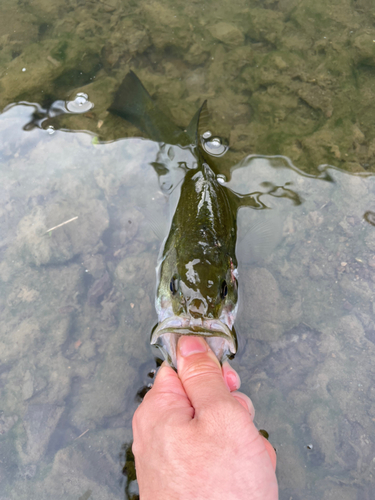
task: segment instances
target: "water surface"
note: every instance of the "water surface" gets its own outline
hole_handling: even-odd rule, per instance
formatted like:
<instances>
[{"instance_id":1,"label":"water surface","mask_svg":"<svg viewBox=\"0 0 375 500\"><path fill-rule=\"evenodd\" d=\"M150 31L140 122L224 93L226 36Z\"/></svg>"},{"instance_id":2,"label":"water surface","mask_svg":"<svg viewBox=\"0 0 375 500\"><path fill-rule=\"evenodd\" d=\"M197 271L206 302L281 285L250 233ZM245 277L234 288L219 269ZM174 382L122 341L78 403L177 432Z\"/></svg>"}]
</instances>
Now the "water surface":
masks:
<instances>
[{"instance_id":1,"label":"water surface","mask_svg":"<svg viewBox=\"0 0 375 500\"><path fill-rule=\"evenodd\" d=\"M131 443L131 417L145 389L151 382L156 363L149 346L149 334L157 319L154 308L155 268L160 248L160 231L166 231L171 209L151 164L160 152L159 145L139 137L139 131L106 112L114 91L130 68L134 70L160 105L182 126L186 126L203 99L208 99L213 132L228 138L231 148L222 164L230 188L242 193L262 191L270 211L239 210L240 311L236 325L241 347L233 363L256 407L256 425L267 430L278 454L278 473L281 500L372 499L374 467L375 377L375 144L374 125L375 11L371 1L317 2L281 1L189 2L60 1L2 2L0 26L0 254L0 443L0 498L5 499L120 499L137 493L122 473L127 444ZM264 222L279 234L268 254L255 235ZM75 100L80 92L95 106L83 110ZM70 113L61 113L67 102L78 104Z\"/></svg>"}]
</instances>

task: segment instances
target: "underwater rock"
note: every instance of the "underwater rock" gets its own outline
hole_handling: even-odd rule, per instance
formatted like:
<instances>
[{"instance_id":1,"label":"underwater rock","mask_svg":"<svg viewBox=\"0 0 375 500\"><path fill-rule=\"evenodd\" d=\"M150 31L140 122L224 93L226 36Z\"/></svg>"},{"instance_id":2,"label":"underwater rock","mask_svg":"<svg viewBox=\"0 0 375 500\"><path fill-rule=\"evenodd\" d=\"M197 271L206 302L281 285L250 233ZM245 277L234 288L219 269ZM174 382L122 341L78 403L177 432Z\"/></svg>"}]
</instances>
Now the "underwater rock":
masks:
<instances>
[{"instance_id":1,"label":"underwater rock","mask_svg":"<svg viewBox=\"0 0 375 500\"><path fill-rule=\"evenodd\" d=\"M208 28L209 31L213 37L219 40L228 45L233 46L242 45L244 41L244 36L238 27L233 24L225 22L220 22Z\"/></svg>"},{"instance_id":2,"label":"underwater rock","mask_svg":"<svg viewBox=\"0 0 375 500\"><path fill-rule=\"evenodd\" d=\"M198 44L199 43L194 43L184 55L184 60L193 65L202 65L209 58L210 54L205 48L204 45Z\"/></svg>"},{"instance_id":3,"label":"underwater rock","mask_svg":"<svg viewBox=\"0 0 375 500\"><path fill-rule=\"evenodd\" d=\"M111 289L112 283L109 275L107 271L105 271L102 277L96 280L89 289L87 297L88 303L92 308L97 305L99 300L107 291Z\"/></svg>"},{"instance_id":4,"label":"underwater rock","mask_svg":"<svg viewBox=\"0 0 375 500\"><path fill-rule=\"evenodd\" d=\"M132 19L127 17L121 21L121 23L115 28L123 35L116 40L120 46L125 47L128 54L141 54L147 50L151 46L151 41L149 36L147 32L140 23L139 25L134 23L134 19Z\"/></svg>"},{"instance_id":5,"label":"underwater rock","mask_svg":"<svg viewBox=\"0 0 375 500\"><path fill-rule=\"evenodd\" d=\"M142 328L150 331L152 326L150 323L155 316L155 309L153 304L155 289L155 275L156 259L150 254L143 252L144 260L136 256L131 255L120 262L116 268L114 276L114 286L120 291L123 305L121 309L127 326L123 328L128 328L130 332L133 328L137 331ZM133 342L130 335L126 335L124 339L126 344L125 349L128 352L134 349Z\"/></svg>"},{"instance_id":6,"label":"underwater rock","mask_svg":"<svg viewBox=\"0 0 375 500\"><path fill-rule=\"evenodd\" d=\"M73 469L80 476L93 482L97 482L103 485L109 485L117 480L115 473L117 467L112 458L107 453L103 454L104 453L87 454L89 445L81 446L70 446L60 451L56 454L52 470L52 474L58 471L60 476L68 473L70 474Z\"/></svg>"},{"instance_id":7,"label":"underwater rock","mask_svg":"<svg viewBox=\"0 0 375 500\"><path fill-rule=\"evenodd\" d=\"M318 405L311 409L311 410L307 416L307 421L310 428L312 439L323 453L327 464L331 464L335 463L337 459L336 454L338 439L337 425L332 426L332 422L336 420L336 412L331 408L324 405Z\"/></svg>"},{"instance_id":8,"label":"underwater rock","mask_svg":"<svg viewBox=\"0 0 375 500\"><path fill-rule=\"evenodd\" d=\"M98 185L104 192L107 199L111 197L116 195L120 184L120 179L111 173L107 171L105 173L103 169L98 169L94 171L94 176L96 181Z\"/></svg>"},{"instance_id":9,"label":"underwater rock","mask_svg":"<svg viewBox=\"0 0 375 500\"><path fill-rule=\"evenodd\" d=\"M358 36L354 39L353 44L356 50L355 58L357 63L360 64L370 66L375 66L375 44L373 41L374 37L370 34L364 33Z\"/></svg>"},{"instance_id":10,"label":"underwater rock","mask_svg":"<svg viewBox=\"0 0 375 500\"><path fill-rule=\"evenodd\" d=\"M103 232L108 227L109 221L108 214L103 202L96 199L92 199L75 203L72 201L46 207L35 207L31 214L24 217L19 223L15 245L21 258L28 263L39 266L49 264L56 264L66 262L78 254L88 252L99 242ZM48 232L49 229L72 219L72 217L77 217L77 219L63 226Z\"/></svg>"},{"instance_id":11,"label":"underwater rock","mask_svg":"<svg viewBox=\"0 0 375 500\"><path fill-rule=\"evenodd\" d=\"M80 396L71 412L71 420L77 428L84 429L89 425L102 425L105 419L112 419L120 414L122 419L130 418L136 406L135 400L136 392L135 388L139 382L138 366L151 356L148 340L153 324L150 322L155 315L154 305L151 298L154 292L154 285L156 258L151 254L145 252L138 256L130 255L118 263L114 273L113 287L119 295L118 320L118 327L108 335L108 322L104 322L102 327L99 323L95 328L90 327L92 338L84 340L81 347L83 359L90 359L98 353L100 360L100 367L90 377L90 383L85 383L80 386ZM130 361L124 364L124 359Z\"/></svg>"},{"instance_id":12,"label":"underwater rock","mask_svg":"<svg viewBox=\"0 0 375 500\"><path fill-rule=\"evenodd\" d=\"M124 248L126 256L130 251L129 246L137 234L141 222L146 218L146 223L148 223L147 214L143 215L141 207L139 210L135 209L127 209L121 210L121 207L120 210L116 217L115 228L111 236L111 247L120 250L120 255L122 255ZM152 224L150 223L147 229L152 229ZM152 217L156 217L154 213Z\"/></svg>"},{"instance_id":13,"label":"underwater rock","mask_svg":"<svg viewBox=\"0 0 375 500\"><path fill-rule=\"evenodd\" d=\"M1 361L6 362L26 356L36 346L43 334L42 334L39 322L34 318L28 318L19 323L17 326L11 324L7 326L3 324L4 328L2 330L0 345Z\"/></svg>"},{"instance_id":14,"label":"underwater rock","mask_svg":"<svg viewBox=\"0 0 375 500\"><path fill-rule=\"evenodd\" d=\"M331 118L333 111L333 107L331 102L330 93L328 90L325 90L316 85L304 84L298 91L298 96L310 106L314 109L319 109L324 113L327 118Z\"/></svg>"},{"instance_id":15,"label":"underwater rock","mask_svg":"<svg viewBox=\"0 0 375 500\"><path fill-rule=\"evenodd\" d=\"M290 484L299 492L307 490L308 472L304 463L304 458L299 451L298 446L296 446L296 437L294 429L288 422L287 417L283 424L277 423L277 429L271 435L270 439L273 445L276 446L277 457L279 462L278 467L278 481L280 491L290 491ZM292 495L292 500L302 500L302 498L296 495ZM293 471L293 482L291 483L288 479L290 476L290 471ZM289 493L284 500L290 500ZM268 421L267 414L263 420ZM273 418L270 422L274 423Z\"/></svg>"},{"instance_id":16,"label":"underwater rock","mask_svg":"<svg viewBox=\"0 0 375 500\"><path fill-rule=\"evenodd\" d=\"M369 493L367 496L366 493L362 496L358 495L359 491L357 487L346 484L340 481L341 484L336 484L335 480L332 477L321 481L321 486L323 493L322 500L336 500L338 497L341 500L352 500L357 497L366 500L371 498Z\"/></svg>"},{"instance_id":17,"label":"underwater rock","mask_svg":"<svg viewBox=\"0 0 375 500\"><path fill-rule=\"evenodd\" d=\"M65 400L71 389L71 380L75 373L74 366L71 366L71 360L66 359L62 354L54 352L54 348L53 343L45 339L43 348L40 348L40 352L32 360L39 368L31 367L24 373L21 366L13 365L7 379L7 390L3 394L3 404L9 408L13 408L20 412L24 406L24 402L34 405L41 404L47 404L57 406L63 406Z\"/></svg>"},{"instance_id":18,"label":"underwater rock","mask_svg":"<svg viewBox=\"0 0 375 500\"><path fill-rule=\"evenodd\" d=\"M25 284L12 290L12 292L8 295L7 304L12 308L16 308L22 304L23 305L30 304L36 302L40 296L39 292L35 289L30 288Z\"/></svg>"},{"instance_id":19,"label":"underwater rock","mask_svg":"<svg viewBox=\"0 0 375 500\"><path fill-rule=\"evenodd\" d=\"M0 436L5 434L11 430L13 426L17 423L18 419L18 415L12 415L6 416L3 411L0 411Z\"/></svg>"},{"instance_id":20,"label":"underwater rock","mask_svg":"<svg viewBox=\"0 0 375 500\"><path fill-rule=\"evenodd\" d=\"M338 335L343 337L346 341L355 346L360 346L364 347L366 343L364 330L362 324L356 316L352 315L348 315L340 318L339 322L337 326L336 331Z\"/></svg>"},{"instance_id":21,"label":"underwater rock","mask_svg":"<svg viewBox=\"0 0 375 500\"><path fill-rule=\"evenodd\" d=\"M84 359L90 360L96 356L96 347L95 343L91 340L88 340L84 342L80 348L80 355L84 357Z\"/></svg>"},{"instance_id":22,"label":"underwater rock","mask_svg":"<svg viewBox=\"0 0 375 500\"><path fill-rule=\"evenodd\" d=\"M280 42L285 25L282 13L276 10L259 8L247 8L243 16L246 20L247 33L246 34L250 39L259 42L267 42L273 44ZM283 38L283 43L288 42L291 37L290 36ZM303 43L301 35L299 38L300 44Z\"/></svg>"},{"instance_id":23,"label":"underwater rock","mask_svg":"<svg viewBox=\"0 0 375 500\"><path fill-rule=\"evenodd\" d=\"M27 486L27 497L22 495L25 488L25 480L14 483L11 499L46 500L54 499L75 500L117 500L124 497L123 483L121 479L120 465L118 456L122 441L131 439L131 430L123 427L117 429L96 430L87 433L71 445L57 451L52 464L39 464L42 468L39 472L38 481L28 481Z\"/></svg>"},{"instance_id":24,"label":"underwater rock","mask_svg":"<svg viewBox=\"0 0 375 500\"><path fill-rule=\"evenodd\" d=\"M141 283L143 288L149 283L153 283L154 271L157 263L153 254L145 252L143 252L140 260L139 256L130 255L121 260L118 264L114 273L115 283L122 291L124 295L124 299L134 303L137 298L143 298L140 297Z\"/></svg>"},{"instance_id":25,"label":"underwater rock","mask_svg":"<svg viewBox=\"0 0 375 500\"><path fill-rule=\"evenodd\" d=\"M319 351L318 345L321 337L321 333L308 327L304 324L300 324L284 334L275 342L271 344L271 352L268 357L262 361L261 367L267 374L269 380L277 381L278 390L286 397L290 392L300 388L305 382L318 363L322 361L324 357Z\"/></svg>"},{"instance_id":26,"label":"underwater rock","mask_svg":"<svg viewBox=\"0 0 375 500\"><path fill-rule=\"evenodd\" d=\"M34 478L37 471L37 465L35 464L30 464L26 465L23 465L19 467L17 475L18 476L24 481Z\"/></svg>"},{"instance_id":27,"label":"underwater rock","mask_svg":"<svg viewBox=\"0 0 375 500\"><path fill-rule=\"evenodd\" d=\"M185 19L181 16L175 15L173 9L163 2L153 0L143 3L142 10L145 20L145 24L154 28L149 32L154 46L158 49L164 49L172 46L182 53L188 50L191 43L191 32ZM143 78L140 79L144 82Z\"/></svg>"},{"instance_id":28,"label":"underwater rock","mask_svg":"<svg viewBox=\"0 0 375 500\"><path fill-rule=\"evenodd\" d=\"M82 41L76 34L71 33L69 38L65 36L63 41L58 38L35 41L23 47L22 54L10 61L6 72L2 72L0 79L2 89L0 103L1 108L10 103L18 100L19 96L33 96L32 101L43 101L43 90L53 92L54 81L59 78L64 78L64 73L68 74L79 66L81 74L88 73L95 74L98 61L98 54L101 49L100 42L92 36L93 46L88 52L86 57L82 60ZM56 65L52 61L59 63L65 63Z\"/></svg>"},{"instance_id":29,"label":"underwater rock","mask_svg":"<svg viewBox=\"0 0 375 500\"><path fill-rule=\"evenodd\" d=\"M27 437L27 444L26 453L24 459L24 463L37 463L44 455L51 437L64 410L64 407L50 404L38 404L36 405L28 405L24 419L24 426Z\"/></svg>"},{"instance_id":30,"label":"underwater rock","mask_svg":"<svg viewBox=\"0 0 375 500\"><path fill-rule=\"evenodd\" d=\"M95 280L99 279L104 273L106 269L106 265L105 260L103 255L98 253L99 254L86 254L83 258L83 265L85 269L85 273L87 273L92 276Z\"/></svg>"},{"instance_id":31,"label":"underwater rock","mask_svg":"<svg viewBox=\"0 0 375 500\"><path fill-rule=\"evenodd\" d=\"M271 273L265 268L243 269L240 278L242 289L240 297L240 306L243 311L239 318L240 323L237 330L242 331L252 338L261 340L274 341L282 334L285 329L290 328L297 319L292 317L290 313L290 308L281 293L277 282ZM294 312L299 316L298 307Z\"/></svg>"},{"instance_id":32,"label":"underwater rock","mask_svg":"<svg viewBox=\"0 0 375 500\"><path fill-rule=\"evenodd\" d=\"M127 419L131 420L132 412L136 409L135 398L136 394L134 388L138 379L138 370L137 363L124 363L124 358L125 352L122 344L123 328L119 328L121 329L112 336L111 342L106 345L106 355L100 365L100 369L95 371L94 375L90 377L90 384L85 384L81 387L80 392L79 400L71 411L71 421L78 428L83 429L92 426L103 425L104 419L110 419L118 415L122 415L123 420ZM140 333L128 328L129 334L132 334L133 338L139 337Z\"/></svg>"},{"instance_id":33,"label":"underwater rock","mask_svg":"<svg viewBox=\"0 0 375 500\"><path fill-rule=\"evenodd\" d=\"M355 305L361 306L362 309L366 310L365 307L367 308L371 302L371 300L374 296L374 292L372 284L370 282L362 281L355 281L347 276L343 276L340 283L341 288L346 297L350 297L351 302Z\"/></svg>"},{"instance_id":34,"label":"underwater rock","mask_svg":"<svg viewBox=\"0 0 375 500\"><path fill-rule=\"evenodd\" d=\"M22 388L22 394L23 400L26 400L31 398L34 392L34 384L33 377L30 372L30 370L27 370L24 377L24 380Z\"/></svg>"}]
</instances>

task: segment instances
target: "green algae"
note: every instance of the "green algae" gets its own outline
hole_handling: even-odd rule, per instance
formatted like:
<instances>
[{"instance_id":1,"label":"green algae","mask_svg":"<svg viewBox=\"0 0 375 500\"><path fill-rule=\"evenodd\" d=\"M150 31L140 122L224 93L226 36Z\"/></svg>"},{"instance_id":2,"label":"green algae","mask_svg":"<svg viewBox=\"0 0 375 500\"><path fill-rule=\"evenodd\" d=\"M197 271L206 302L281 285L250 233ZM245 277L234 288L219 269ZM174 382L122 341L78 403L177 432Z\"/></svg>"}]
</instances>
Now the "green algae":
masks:
<instances>
[{"instance_id":1,"label":"green algae","mask_svg":"<svg viewBox=\"0 0 375 500\"><path fill-rule=\"evenodd\" d=\"M40 91L57 99L91 81L95 75L105 83L107 78L114 77L119 81L129 68L134 68L161 105L165 105L182 124L193 114L195 106L205 98L213 103L213 115L223 115L223 94L229 110L224 113L228 130L237 128L241 106L246 106L251 110L241 131L244 144L243 153L273 153L284 154L300 162L308 172L310 162L336 164L338 159L329 149L347 152L339 160L340 168L370 171L374 170L374 157L368 146L374 138L372 129L373 102L372 69L375 63L375 46L371 32L372 6L369 2L313 2L275 1L260 6L258 2L245 3L237 0L231 9L225 4L208 4L200 8L194 2L189 5L161 2L122 4L118 2L80 5L70 2L70 8L65 10L58 1L51 5L43 1L26 5L27 9L18 11L16 24L25 27L21 38L6 32L1 39L0 63L0 84L3 90L1 100L2 106L21 99L37 101L42 99ZM365 136L360 152L351 153L351 138L346 127L340 128L338 122L349 118L359 123ZM101 132L101 139L118 138L116 120L108 118ZM327 147L321 145L319 130L334 129L335 142ZM200 69L202 85L189 86L189 76ZM299 148L293 140L297 129L310 146ZM105 108L97 105L94 113L100 120ZM86 121L83 128L95 131L96 123ZM9 4L4 11L9 17L12 8ZM31 21L38 31L27 29ZM311 157L311 144L316 153ZM261 132L254 136L253 129Z\"/></svg>"}]
</instances>

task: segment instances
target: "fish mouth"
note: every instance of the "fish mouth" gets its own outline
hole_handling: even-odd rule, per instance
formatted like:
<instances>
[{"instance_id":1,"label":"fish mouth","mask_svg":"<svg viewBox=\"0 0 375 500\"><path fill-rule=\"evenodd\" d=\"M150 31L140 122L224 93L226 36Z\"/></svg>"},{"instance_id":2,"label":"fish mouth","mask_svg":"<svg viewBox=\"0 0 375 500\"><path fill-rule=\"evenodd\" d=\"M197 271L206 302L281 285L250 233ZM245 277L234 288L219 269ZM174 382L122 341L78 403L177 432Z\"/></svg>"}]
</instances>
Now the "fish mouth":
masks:
<instances>
[{"instance_id":1,"label":"fish mouth","mask_svg":"<svg viewBox=\"0 0 375 500\"><path fill-rule=\"evenodd\" d=\"M206 318L195 318L188 316L171 316L160 323L152 330L150 343L160 349L164 357L173 367L177 368L177 346L178 340L182 335L197 336L204 337L208 344L221 363L226 358L232 358L237 350L237 340L234 328L231 331L228 326L218 319Z\"/></svg>"}]
</instances>

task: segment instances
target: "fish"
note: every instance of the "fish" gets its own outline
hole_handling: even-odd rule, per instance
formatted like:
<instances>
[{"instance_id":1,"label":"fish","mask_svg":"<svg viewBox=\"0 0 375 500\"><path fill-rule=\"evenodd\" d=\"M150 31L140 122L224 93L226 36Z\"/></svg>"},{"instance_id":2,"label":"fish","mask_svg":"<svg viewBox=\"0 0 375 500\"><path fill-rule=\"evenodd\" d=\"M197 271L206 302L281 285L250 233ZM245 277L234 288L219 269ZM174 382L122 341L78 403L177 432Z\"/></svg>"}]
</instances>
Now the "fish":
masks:
<instances>
[{"instance_id":1,"label":"fish","mask_svg":"<svg viewBox=\"0 0 375 500\"><path fill-rule=\"evenodd\" d=\"M150 139L159 143L160 148L159 161L152 164L158 175L164 177L172 168L167 164L172 162L183 173L178 200L171 223L169 233L165 239L157 269L157 282L155 304L158 321L151 334L150 344L159 348L164 358L173 366L177 365L177 342L181 335L203 336L220 361L235 356L238 346L237 335L234 327L238 306L238 264L235 251L237 235L236 215L240 205L258 209L266 208L257 193L239 195L224 185L217 171L215 160L227 152L227 144L222 138L213 136L206 126L208 113L206 100L200 107L185 130L180 128L158 107L134 72L129 72L118 89L109 111L133 124ZM178 162L178 154L189 161Z\"/></svg>"}]
</instances>

